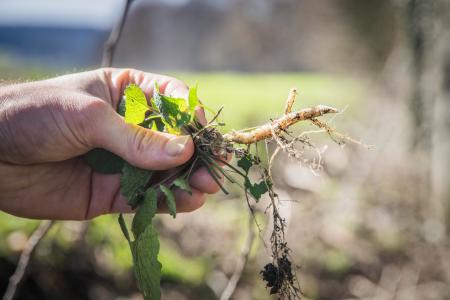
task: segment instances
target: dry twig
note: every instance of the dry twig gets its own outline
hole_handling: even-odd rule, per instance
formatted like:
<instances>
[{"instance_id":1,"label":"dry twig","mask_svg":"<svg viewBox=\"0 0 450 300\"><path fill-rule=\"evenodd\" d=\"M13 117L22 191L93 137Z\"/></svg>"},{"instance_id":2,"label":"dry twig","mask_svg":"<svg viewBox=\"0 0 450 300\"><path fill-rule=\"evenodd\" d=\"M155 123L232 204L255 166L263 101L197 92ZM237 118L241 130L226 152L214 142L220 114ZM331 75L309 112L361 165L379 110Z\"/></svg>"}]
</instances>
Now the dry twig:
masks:
<instances>
[{"instance_id":1,"label":"dry twig","mask_svg":"<svg viewBox=\"0 0 450 300\"><path fill-rule=\"evenodd\" d=\"M10 278L8 286L2 300L10 300L14 299L17 290L22 282L27 269L29 263L33 253L39 243L53 225L55 221L42 221L37 228L32 234L28 240L21 255L16 269L14 273Z\"/></svg>"},{"instance_id":2,"label":"dry twig","mask_svg":"<svg viewBox=\"0 0 450 300\"><path fill-rule=\"evenodd\" d=\"M126 0L121 16L118 20L104 46L104 49L102 61L102 67L108 67L112 66L113 60L115 53L116 47L121 37L126 20L129 10L131 5L134 0Z\"/></svg>"},{"instance_id":3,"label":"dry twig","mask_svg":"<svg viewBox=\"0 0 450 300\"><path fill-rule=\"evenodd\" d=\"M220 297L220 300L226 300L230 299L233 294L242 275L242 273L248 261L250 252L255 238L254 225L254 217L252 213L249 213L248 224L248 232L246 241L242 248L240 257L235 266L235 269L227 284Z\"/></svg>"}]
</instances>

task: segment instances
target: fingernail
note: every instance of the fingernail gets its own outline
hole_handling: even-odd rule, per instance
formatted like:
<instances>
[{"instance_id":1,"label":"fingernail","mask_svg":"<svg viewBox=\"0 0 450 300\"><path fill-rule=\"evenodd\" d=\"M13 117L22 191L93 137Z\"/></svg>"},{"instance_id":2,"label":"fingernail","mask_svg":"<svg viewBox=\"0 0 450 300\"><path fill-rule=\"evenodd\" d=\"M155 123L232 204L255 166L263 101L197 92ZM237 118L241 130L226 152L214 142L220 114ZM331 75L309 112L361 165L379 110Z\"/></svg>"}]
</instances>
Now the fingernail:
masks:
<instances>
[{"instance_id":1,"label":"fingernail","mask_svg":"<svg viewBox=\"0 0 450 300\"><path fill-rule=\"evenodd\" d=\"M172 156L176 156L180 154L184 151L184 149L190 138L191 137L187 135L185 136L178 136L168 141L165 147L165 149L166 153Z\"/></svg>"}]
</instances>

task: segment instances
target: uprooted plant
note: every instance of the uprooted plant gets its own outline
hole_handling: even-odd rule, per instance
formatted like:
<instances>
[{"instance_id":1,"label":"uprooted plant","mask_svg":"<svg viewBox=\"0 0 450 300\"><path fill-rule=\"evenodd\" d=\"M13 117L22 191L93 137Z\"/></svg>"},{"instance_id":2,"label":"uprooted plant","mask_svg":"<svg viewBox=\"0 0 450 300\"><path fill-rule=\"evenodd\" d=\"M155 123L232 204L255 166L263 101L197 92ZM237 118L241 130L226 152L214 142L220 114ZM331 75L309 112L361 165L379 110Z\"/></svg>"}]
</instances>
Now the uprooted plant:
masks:
<instances>
[{"instance_id":1,"label":"uprooted plant","mask_svg":"<svg viewBox=\"0 0 450 300\"><path fill-rule=\"evenodd\" d=\"M121 193L136 212L131 224L131 235L122 214L119 218L119 223L131 249L137 283L146 300L160 299L161 294L160 289L161 265L158 261L159 243L158 234L151 222L159 205L166 205L170 214L175 218L176 214L176 205L173 189L180 189L191 193L188 180L193 171L201 166L205 167L224 193L228 193L219 179L224 178L231 183L239 185L243 189L249 209L253 212L251 200L258 202L264 193L271 199L269 208L273 219L272 233L270 238L272 261L263 267L261 274L271 294L275 294L284 299L295 299L300 297L301 292L285 235L286 222L279 212L279 199L273 188L273 182L270 168L274 157L280 150L285 152L291 157L316 168L321 165L320 158L308 162L303 153L305 147L314 148L306 134L294 137L289 131L289 127L300 121L309 121L327 133L338 142L355 141L344 135L338 133L326 123L317 119L322 115L339 112L335 108L321 105L292 112L296 94L295 88L290 91L283 116L253 129L234 131L224 134L220 133L219 128L222 124L216 121L221 109L214 116L207 124L201 124L195 114L195 108L202 105L198 99L196 87L190 88L188 99L174 98L161 94L157 85L149 100L137 85L129 85L126 89L118 110L127 122L151 129L176 134L190 135L194 141L195 152L192 158L185 164L168 173L140 169L131 165L117 156L102 149L95 149L86 155L86 161L99 173L121 173ZM260 141L274 141L277 148L272 154L268 164L263 164L259 155L250 148ZM225 159L231 154L237 158L237 166L233 166ZM260 174L260 178L254 181L249 174L252 168Z\"/></svg>"}]
</instances>

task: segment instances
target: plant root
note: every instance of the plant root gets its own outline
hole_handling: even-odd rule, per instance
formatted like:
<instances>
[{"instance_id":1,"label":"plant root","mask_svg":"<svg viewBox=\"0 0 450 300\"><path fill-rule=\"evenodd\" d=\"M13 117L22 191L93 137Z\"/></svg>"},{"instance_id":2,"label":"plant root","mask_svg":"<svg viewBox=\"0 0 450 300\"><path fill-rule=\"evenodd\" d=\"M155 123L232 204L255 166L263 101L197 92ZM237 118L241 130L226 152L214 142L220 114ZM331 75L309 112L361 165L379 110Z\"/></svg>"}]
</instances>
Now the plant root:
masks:
<instances>
[{"instance_id":1,"label":"plant root","mask_svg":"<svg viewBox=\"0 0 450 300\"><path fill-rule=\"evenodd\" d=\"M250 131L243 130L231 132L223 135L225 141L241 144L252 144L273 137L273 132L278 133L286 130L291 126L301 121L314 119L323 115L331 113L338 113L339 109L324 105L317 105L317 106L300 110L295 112L290 112L275 120L266 124L260 126ZM285 110L288 111L292 106L294 97L290 96ZM292 100L292 103L288 102Z\"/></svg>"},{"instance_id":2,"label":"plant root","mask_svg":"<svg viewBox=\"0 0 450 300\"><path fill-rule=\"evenodd\" d=\"M308 165L313 172L321 168L323 150L318 149L309 138L309 133L323 132L327 133L333 141L341 145L350 142L362 145L362 143L338 132L327 123L318 119L320 116L341 112L337 109L323 104L291 112L296 99L297 89L291 89L286 102L283 116L255 128L233 131L223 134L217 129L224 124L216 122L221 108L206 125L195 121L185 126L183 132L190 135L193 139L196 151L193 158L182 167L180 172L187 170L187 178L193 170L203 165L225 193L227 193L221 180L224 178L231 183L237 184L244 190L249 210L254 222L257 224L249 198L253 198L257 203L262 194L266 194L271 200L266 212L270 210L273 221L273 228L271 228L270 245L266 246L270 250L272 260L265 265L260 273L271 294L276 294L282 299L300 299L302 292L296 273L296 265L291 255L291 250L288 246L285 235L287 228L286 220L279 212L280 199L273 189L273 181L271 169L275 156L281 151L303 164ZM228 299L232 297L246 264L251 246L251 241L245 247L240 260L237 264L235 271L222 294L220 299ZM319 129L307 131L295 137L289 132L289 128L301 121L309 121ZM257 148L258 142L265 140L268 160L267 166L262 164ZM236 167L226 162L230 155L234 155L237 159L247 161ZM257 183L250 178L249 170L252 166L260 176ZM267 142L274 142L277 147L271 155L267 146ZM314 158L308 158L305 151L313 150ZM256 148L256 155L250 152L253 143ZM249 237L253 240L252 226L250 226Z\"/></svg>"}]
</instances>

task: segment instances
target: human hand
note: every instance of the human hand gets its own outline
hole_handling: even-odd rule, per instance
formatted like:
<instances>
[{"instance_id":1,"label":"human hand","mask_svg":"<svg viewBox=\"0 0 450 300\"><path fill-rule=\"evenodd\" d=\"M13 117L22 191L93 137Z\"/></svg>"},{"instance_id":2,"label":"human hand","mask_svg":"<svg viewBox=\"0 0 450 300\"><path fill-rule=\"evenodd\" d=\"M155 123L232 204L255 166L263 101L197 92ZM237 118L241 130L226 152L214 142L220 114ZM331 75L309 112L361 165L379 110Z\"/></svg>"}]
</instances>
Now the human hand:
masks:
<instances>
[{"instance_id":1,"label":"human hand","mask_svg":"<svg viewBox=\"0 0 450 300\"><path fill-rule=\"evenodd\" d=\"M104 148L122 157L130 163L140 168L154 170L165 170L173 168L188 161L194 151L193 141L187 136L176 136L150 130L131 124L127 124L116 112L122 94L126 86L131 83L139 85L147 95L151 95L156 81L160 88L160 92L175 97L187 97L188 87L182 82L174 78L127 69L100 69L92 71L67 75L47 80L12 85L0 87L0 209L8 213L29 218L74 220L89 219L102 214L118 212L132 212L120 192L120 174L107 175L94 172L83 160L80 156L94 148ZM176 190L177 212L187 212L199 208L205 201L205 193L216 193L220 187L210 176L205 169L199 169L189 177L193 195ZM200 110L197 117L204 120L204 113ZM161 207L158 211L165 212L167 208Z\"/></svg>"}]
</instances>

